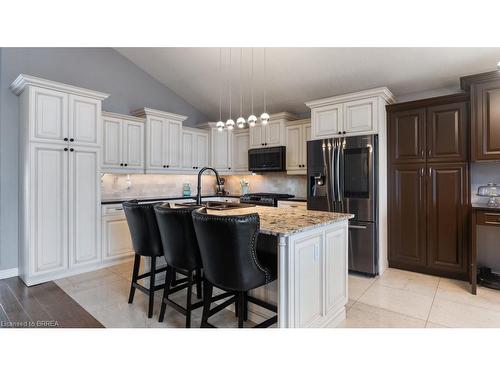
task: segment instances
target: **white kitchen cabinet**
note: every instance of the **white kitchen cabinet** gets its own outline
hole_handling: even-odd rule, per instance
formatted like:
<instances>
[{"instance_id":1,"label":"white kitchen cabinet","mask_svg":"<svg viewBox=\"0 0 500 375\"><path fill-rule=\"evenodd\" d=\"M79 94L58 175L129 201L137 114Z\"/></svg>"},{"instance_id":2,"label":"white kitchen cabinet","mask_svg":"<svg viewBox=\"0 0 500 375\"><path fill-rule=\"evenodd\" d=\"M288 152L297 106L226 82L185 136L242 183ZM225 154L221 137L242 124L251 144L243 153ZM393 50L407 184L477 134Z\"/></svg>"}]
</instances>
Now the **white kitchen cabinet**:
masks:
<instances>
[{"instance_id":1,"label":"white kitchen cabinet","mask_svg":"<svg viewBox=\"0 0 500 375\"><path fill-rule=\"evenodd\" d=\"M101 216L100 207L100 178L99 174L100 166L100 149L93 147L76 146L69 149L69 180L68 187L69 209L69 263L71 267L99 262L101 258L100 246L101 236L100 238L101 225L100 220Z\"/></svg>"},{"instance_id":2,"label":"white kitchen cabinet","mask_svg":"<svg viewBox=\"0 0 500 375\"><path fill-rule=\"evenodd\" d=\"M379 88L352 93L329 98L316 100L305 103L311 110L312 132L312 139L320 139L332 137L362 135L379 133L379 126L385 126L385 105L395 102L395 100L391 92L385 87Z\"/></svg>"},{"instance_id":3,"label":"white kitchen cabinet","mask_svg":"<svg viewBox=\"0 0 500 375\"><path fill-rule=\"evenodd\" d=\"M101 228L99 207L100 199L101 125L101 102L107 94L58 83L21 74L9 88L20 97L20 186L19 213L20 219L19 248L19 275L28 286L96 268L100 264Z\"/></svg>"},{"instance_id":4,"label":"white kitchen cabinet","mask_svg":"<svg viewBox=\"0 0 500 375\"><path fill-rule=\"evenodd\" d=\"M182 132L182 140L181 144L182 150L182 158L181 167L187 171L185 172L197 173L199 169L203 168L204 166L208 166L209 152L209 136L207 131L184 128Z\"/></svg>"},{"instance_id":5,"label":"white kitchen cabinet","mask_svg":"<svg viewBox=\"0 0 500 375\"><path fill-rule=\"evenodd\" d=\"M323 273L322 266L323 262L322 255L322 235L319 233L295 241L294 246L295 272L295 283L294 287L295 293L295 327L304 327L313 326L316 320L322 319L323 311Z\"/></svg>"},{"instance_id":6,"label":"white kitchen cabinet","mask_svg":"<svg viewBox=\"0 0 500 375\"><path fill-rule=\"evenodd\" d=\"M102 259L104 262L116 260L129 257L133 255L133 247L129 227L121 204L109 204L102 206Z\"/></svg>"},{"instance_id":7,"label":"white kitchen cabinet","mask_svg":"<svg viewBox=\"0 0 500 375\"><path fill-rule=\"evenodd\" d=\"M147 108L143 108L132 112L132 115L145 118L146 120L146 128L145 132L146 142L146 153L145 168L146 172L155 173L174 173L182 170L183 154L181 146L182 142L182 122L188 117L166 112Z\"/></svg>"},{"instance_id":8,"label":"white kitchen cabinet","mask_svg":"<svg viewBox=\"0 0 500 375\"><path fill-rule=\"evenodd\" d=\"M233 170L236 172L248 172L248 160L249 138L250 138L248 130L234 132L233 137L232 157L233 161Z\"/></svg>"},{"instance_id":9,"label":"white kitchen cabinet","mask_svg":"<svg viewBox=\"0 0 500 375\"><path fill-rule=\"evenodd\" d=\"M231 158L232 154L232 142L233 132L226 130L220 131L215 128L211 128L211 159L212 167L216 169L220 172L226 172L231 171L233 159Z\"/></svg>"},{"instance_id":10,"label":"white kitchen cabinet","mask_svg":"<svg viewBox=\"0 0 500 375\"><path fill-rule=\"evenodd\" d=\"M105 172L120 173L143 173L144 169L144 122L142 119L124 115L104 112L102 117L103 127L103 146L102 169Z\"/></svg>"},{"instance_id":11,"label":"white kitchen cabinet","mask_svg":"<svg viewBox=\"0 0 500 375\"><path fill-rule=\"evenodd\" d=\"M336 311L347 303L348 299L348 287L347 283L348 269L347 270L348 229L344 226L340 226L327 231L325 235L324 261L325 265L325 299L324 314L327 315L332 311ZM337 275L345 275L345 277L340 277Z\"/></svg>"},{"instance_id":12,"label":"white kitchen cabinet","mask_svg":"<svg viewBox=\"0 0 500 375\"><path fill-rule=\"evenodd\" d=\"M261 124L249 128L250 135L249 144L249 149L256 148L273 147L285 145L285 123L288 121L297 120L296 116L290 113L282 112L281 113L271 114L269 123L263 127Z\"/></svg>"},{"instance_id":13,"label":"white kitchen cabinet","mask_svg":"<svg viewBox=\"0 0 500 375\"><path fill-rule=\"evenodd\" d=\"M286 154L287 174L306 174L307 168L307 141L310 140L311 134L311 125L309 119L303 119L305 120L289 121L285 129L286 149Z\"/></svg>"}]
</instances>

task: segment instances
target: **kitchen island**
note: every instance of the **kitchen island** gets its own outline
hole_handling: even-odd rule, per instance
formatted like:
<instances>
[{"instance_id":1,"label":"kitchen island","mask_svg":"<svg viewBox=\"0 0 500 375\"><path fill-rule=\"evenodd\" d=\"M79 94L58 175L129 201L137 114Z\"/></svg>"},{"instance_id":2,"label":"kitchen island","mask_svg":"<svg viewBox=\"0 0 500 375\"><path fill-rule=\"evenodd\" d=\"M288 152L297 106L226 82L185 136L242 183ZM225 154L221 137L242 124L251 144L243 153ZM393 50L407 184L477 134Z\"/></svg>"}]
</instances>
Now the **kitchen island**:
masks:
<instances>
[{"instance_id":1,"label":"kitchen island","mask_svg":"<svg viewBox=\"0 0 500 375\"><path fill-rule=\"evenodd\" d=\"M334 326L345 319L345 306L348 300L347 287L348 220L354 216L350 214L311 211L259 206L229 210L208 210L208 213L216 215L236 215L258 213L260 218L260 233L276 237L278 264L278 280L255 290L251 294L268 302L278 305L278 327L317 327ZM268 312L250 303L249 308L249 317L253 320L252 314L267 318Z\"/></svg>"}]
</instances>

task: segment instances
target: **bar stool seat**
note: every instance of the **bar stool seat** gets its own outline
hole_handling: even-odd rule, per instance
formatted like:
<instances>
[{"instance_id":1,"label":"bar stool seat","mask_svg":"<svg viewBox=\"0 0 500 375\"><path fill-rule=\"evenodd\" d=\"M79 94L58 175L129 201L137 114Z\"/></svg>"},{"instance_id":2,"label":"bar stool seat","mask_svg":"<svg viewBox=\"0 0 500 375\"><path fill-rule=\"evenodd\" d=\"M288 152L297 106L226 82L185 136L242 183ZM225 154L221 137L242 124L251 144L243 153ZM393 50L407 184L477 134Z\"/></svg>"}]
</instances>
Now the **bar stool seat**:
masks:
<instances>
[{"instance_id":1,"label":"bar stool seat","mask_svg":"<svg viewBox=\"0 0 500 375\"><path fill-rule=\"evenodd\" d=\"M244 322L247 318L247 303L253 303L277 313L277 306L248 295L249 291L270 283L276 279L276 273L263 266L258 257L257 247L260 225L259 214L254 214L231 216L209 215L204 207L193 211L192 216L200 251L204 273L203 288L204 304L201 327L214 327L208 322L208 318L235 302L238 319L238 327L242 328ZM214 286L225 291L222 295L230 298L212 309L210 304L214 301L212 295ZM267 327L277 322L277 314L254 327L258 328Z\"/></svg>"}]
</instances>

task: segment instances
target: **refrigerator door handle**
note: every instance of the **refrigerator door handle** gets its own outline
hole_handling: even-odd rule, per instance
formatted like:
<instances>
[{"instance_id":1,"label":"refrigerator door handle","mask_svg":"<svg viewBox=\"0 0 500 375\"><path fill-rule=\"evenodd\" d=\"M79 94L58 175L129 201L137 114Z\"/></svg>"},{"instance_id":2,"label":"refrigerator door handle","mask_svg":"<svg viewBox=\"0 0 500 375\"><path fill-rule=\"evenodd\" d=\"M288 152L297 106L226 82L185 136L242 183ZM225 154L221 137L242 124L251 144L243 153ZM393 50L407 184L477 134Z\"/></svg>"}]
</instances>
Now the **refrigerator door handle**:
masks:
<instances>
[{"instance_id":1,"label":"refrigerator door handle","mask_svg":"<svg viewBox=\"0 0 500 375\"><path fill-rule=\"evenodd\" d=\"M325 184L327 200L328 210L330 212L332 211L331 202L331 183L330 168L328 162L330 158L329 156L331 151L331 145L329 140L325 144L325 139L322 143L323 162L324 166L324 173L326 177L326 181ZM328 155L327 157L327 153L328 151Z\"/></svg>"},{"instance_id":2,"label":"refrigerator door handle","mask_svg":"<svg viewBox=\"0 0 500 375\"><path fill-rule=\"evenodd\" d=\"M342 142L340 137L338 140L337 138L337 148L336 169L336 182L337 196L337 200L339 203L339 207L341 204L342 198L340 188L340 161Z\"/></svg>"}]
</instances>

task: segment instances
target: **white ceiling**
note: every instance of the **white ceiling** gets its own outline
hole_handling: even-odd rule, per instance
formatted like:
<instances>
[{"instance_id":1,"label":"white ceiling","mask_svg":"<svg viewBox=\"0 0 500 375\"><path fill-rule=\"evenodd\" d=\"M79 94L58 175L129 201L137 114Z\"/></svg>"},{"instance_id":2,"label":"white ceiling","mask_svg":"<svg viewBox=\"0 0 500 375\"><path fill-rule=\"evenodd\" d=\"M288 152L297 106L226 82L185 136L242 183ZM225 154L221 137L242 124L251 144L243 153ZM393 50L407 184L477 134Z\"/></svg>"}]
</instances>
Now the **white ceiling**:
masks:
<instances>
[{"instance_id":1,"label":"white ceiling","mask_svg":"<svg viewBox=\"0 0 500 375\"><path fill-rule=\"evenodd\" d=\"M415 93L438 90L427 94L438 94L459 90L459 76L494 70L500 58L500 48L266 48L267 62L266 66L267 108L269 113L284 111L299 113L306 112L305 101L386 85L401 100L422 96ZM229 69L229 48L222 49L222 80L219 71L219 48L116 48L119 52L208 116L212 120L219 120L219 88L223 82L222 105L222 118L227 120L229 108L229 70L232 76L232 119L239 116L240 48L231 48L232 63ZM262 112L264 79L263 64L263 48L255 48L254 53L254 111L257 116ZM250 114L251 48L244 48L242 62L243 114L246 118Z\"/></svg>"}]
</instances>

